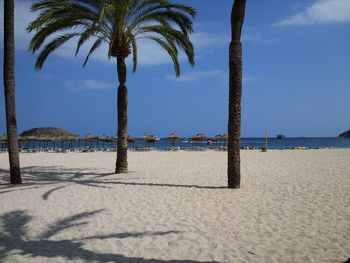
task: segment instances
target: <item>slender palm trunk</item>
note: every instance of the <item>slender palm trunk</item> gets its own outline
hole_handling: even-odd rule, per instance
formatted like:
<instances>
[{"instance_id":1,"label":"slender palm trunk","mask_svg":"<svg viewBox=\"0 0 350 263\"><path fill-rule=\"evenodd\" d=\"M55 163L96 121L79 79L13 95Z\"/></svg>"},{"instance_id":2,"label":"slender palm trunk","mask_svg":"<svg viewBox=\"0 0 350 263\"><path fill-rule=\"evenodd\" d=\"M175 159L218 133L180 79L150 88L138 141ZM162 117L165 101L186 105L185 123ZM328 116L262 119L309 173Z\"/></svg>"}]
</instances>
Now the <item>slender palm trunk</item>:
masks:
<instances>
[{"instance_id":1,"label":"slender palm trunk","mask_svg":"<svg viewBox=\"0 0 350 263\"><path fill-rule=\"evenodd\" d=\"M127 154L127 96L126 77L127 73L125 61L125 58L121 57L117 57L117 64L118 78L119 82L117 99L118 117L118 135L117 156L115 173L126 173L128 169Z\"/></svg>"},{"instance_id":2,"label":"slender palm trunk","mask_svg":"<svg viewBox=\"0 0 350 263\"><path fill-rule=\"evenodd\" d=\"M5 0L4 3L4 64L3 71L4 87L6 110L7 137L9 157L10 168L10 172L11 184L21 184L22 182L20 169L19 152L19 147L18 143L16 119L15 100L15 78L14 71L15 67L14 44L14 0Z\"/></svg>"},{"instance_id":3,"label":"slender palm trunk","mask_svg":"<svg viewBox=\"0 0 350 263\"><path fill-rule=\"evenodd\" d=\"M241 122L241 107L242 85L242 48L240 39L244 18L246 0L235 0L233 6L231 16L232 37L229 50L229 67L230 71L229 76L229 107L228 130L228 188L240 188L241 175L240 164L240 144Z\"/></svg>"}]
</instances>

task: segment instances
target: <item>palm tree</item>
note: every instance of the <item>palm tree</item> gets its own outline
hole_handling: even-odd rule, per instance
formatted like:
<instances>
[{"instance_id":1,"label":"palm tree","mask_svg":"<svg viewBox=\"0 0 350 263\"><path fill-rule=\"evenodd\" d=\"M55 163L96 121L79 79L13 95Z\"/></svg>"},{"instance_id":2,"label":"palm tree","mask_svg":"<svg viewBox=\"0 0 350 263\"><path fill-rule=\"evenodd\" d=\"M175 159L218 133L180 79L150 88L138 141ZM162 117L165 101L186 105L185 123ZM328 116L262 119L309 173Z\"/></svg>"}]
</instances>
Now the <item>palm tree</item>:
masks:
<instances>
[{"instance_id":1,"label":"palm tree","mask_svg":"<svg viewBox=\"0 0 350 263\"><path fill-rule=\"evenodd\" d=\"M228 188L240 188L240 181L241 177L240 168L240 151L241 107L242 85L242 58L241 33L244 20L246 0L234 0L231 16L231 25L232 33L229 51L229 106L228 129Z\"/></svg>"},{"instance_id":2,"label":"palm tree","mask_svg":"<svg viewBox=\"0 0 350 263\"><path fill-rule=\"evenodd\" d=\"M136 72L137 62L137 43L139 39L148 39L153 41L166 51L172 59L176 76L180 76L180 67L178 59L178 49L182 50L187 56L190 64L194 66L194 49L189 37L193 30L192 25L195 12L193 8L183 5L171 3L167 0L45 0L41 0L31 5L32 12L40 11L38 17L27 26L28 32L37 31L30 43L29 49L33 54L40 48L49 36L55 37L41 50L34 67L41 69L48 55L72 38L78 37L76 55L84 43L89 40L94 40L83 64L85 66L91 54L105 42L109 46L108 57L116 59L119 84L117 98L118 120L118 141L116 167L115 172L120 173L127 172L127 91L126 83L127 71L125 60L132 52L132 71ZM60 32L66 33L58 36Z\"/></svg>"},{"instance_id":3,"label":"palm tree","mask_svg":"<svg viewBox=\"0 0 350 263\"><path fill-rule=\"evenodd\" d=\"M15 101L15 66L14 43L14 0L5 0L4 3L4 62L3 73L4 87L6 110L7 137L9 157L10 171L10 178L11 184L21 184L22 182L20 169L19 152L16 118Z\"/></svg>"}]
</instances>

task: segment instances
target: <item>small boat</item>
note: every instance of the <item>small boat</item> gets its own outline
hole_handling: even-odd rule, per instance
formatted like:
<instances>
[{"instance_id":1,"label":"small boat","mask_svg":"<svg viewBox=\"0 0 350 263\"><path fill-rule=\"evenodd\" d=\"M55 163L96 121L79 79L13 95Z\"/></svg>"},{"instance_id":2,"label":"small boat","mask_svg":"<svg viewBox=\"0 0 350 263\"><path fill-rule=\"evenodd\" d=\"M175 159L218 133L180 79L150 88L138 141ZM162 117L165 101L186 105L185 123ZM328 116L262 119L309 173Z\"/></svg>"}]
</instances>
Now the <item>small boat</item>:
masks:
<instances>
[{"instance_id":1,"label":"small boat","mask_svg":"<svg viewBox=\"0 0 350 263\"><path fill-rule=\"evenodd\" d=\"M275 137L278 139L285 139L285 135L283 134L279 134Z\"/></svg>"}]
</instances>

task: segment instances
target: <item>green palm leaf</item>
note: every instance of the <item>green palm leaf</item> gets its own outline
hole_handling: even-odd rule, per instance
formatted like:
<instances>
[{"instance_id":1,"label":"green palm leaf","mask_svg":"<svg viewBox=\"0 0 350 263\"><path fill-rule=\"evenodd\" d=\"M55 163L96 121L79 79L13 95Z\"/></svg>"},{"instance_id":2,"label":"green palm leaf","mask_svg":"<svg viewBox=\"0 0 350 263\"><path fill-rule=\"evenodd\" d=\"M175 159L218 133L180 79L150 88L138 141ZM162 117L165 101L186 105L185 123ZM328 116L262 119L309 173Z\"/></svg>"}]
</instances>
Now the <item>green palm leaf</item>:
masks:
<instances>
[{"instance_id":1,"label":"green palm leaf","mask_svg":"<svg viewBox=\"0 0 350 263\"><path fill-rule=\"evenodd\" d=\"M186 55L190 64L194 66L194 49L189 37L193 30L192 21L195 15L195 10L188 6L172 3L166 0L44 0L40 0L31 6L31 11L39 14L27 27L28 32L36 31L29 45L29 51L36 54L41 48L36 64L36 68L41 68L50 54L59 47L61 42L66 42L66 38L78 37L75 55L79 53L82 45L89 42L88 40L95 39L83 64L84 66L92 54L104 42L109 45L108 57L126 57L132 52L132 71L136 71L138 58L137 47L137 39L147 38L155 42L167 51L174 65L176 75L179 75L178 49L182 50ZM56 36L55 40L44 46L48 38ZM66 37L57 38L58 33L66 32Z\"/></svg>"}]
</instances>

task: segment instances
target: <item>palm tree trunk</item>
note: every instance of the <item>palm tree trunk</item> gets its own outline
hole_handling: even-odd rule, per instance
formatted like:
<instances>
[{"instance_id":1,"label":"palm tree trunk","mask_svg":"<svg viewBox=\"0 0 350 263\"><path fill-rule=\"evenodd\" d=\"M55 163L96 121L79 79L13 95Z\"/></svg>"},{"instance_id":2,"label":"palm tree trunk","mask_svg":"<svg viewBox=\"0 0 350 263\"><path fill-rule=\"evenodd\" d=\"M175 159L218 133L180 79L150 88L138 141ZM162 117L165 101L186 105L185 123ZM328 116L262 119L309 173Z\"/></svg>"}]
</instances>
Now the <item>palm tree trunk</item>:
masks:
<instances>
[{"instance_id":1,"label":"palm tree trunk","mask_svg":"<svg viewBox=\"0 0 350 263\"><path fill-rule=\"evenodd\" d=\"M240 144L241 122L241 107L242 85L242 48L240 39L244 18L246 0L235 0L233 6L231 16L231 20L232 36L229 51L229 67L230 71L229 76L229 107L228 130L228 188L240 188L241 175L240 166Z\"/></svg>"},{"instance_id":2,"label":"palm tree trunk","mask_svg":"<svg viewBox=\"0 0 350 263\"><path fill-rule=\"evenodd\" d=\"M126 77L127 73L125 61L125 58L121 57L117 57L117 67L119 84L118 89L117 99L118 117L118 136L117 153L116 166L115 173L126 173L128 168L127 155L127 100L127 96Z\"/></svg>"},{"instance_id":3,"label":"palm tree trunk","mask_svg":"<svg viewBox=\"0 0 350 263\"><path fill-rule=\"evenodd\" d=\"M9 157L10 169L10 176L11 184L21 184L22 182L20 169L19 150L17 132L16 116L15 101L15 77L14 73L15 65L14 42L14 0L5 0L4 3L4 64L3 71L4 87L6 110L7 137Z\"/></svg>"}]
</instances>

